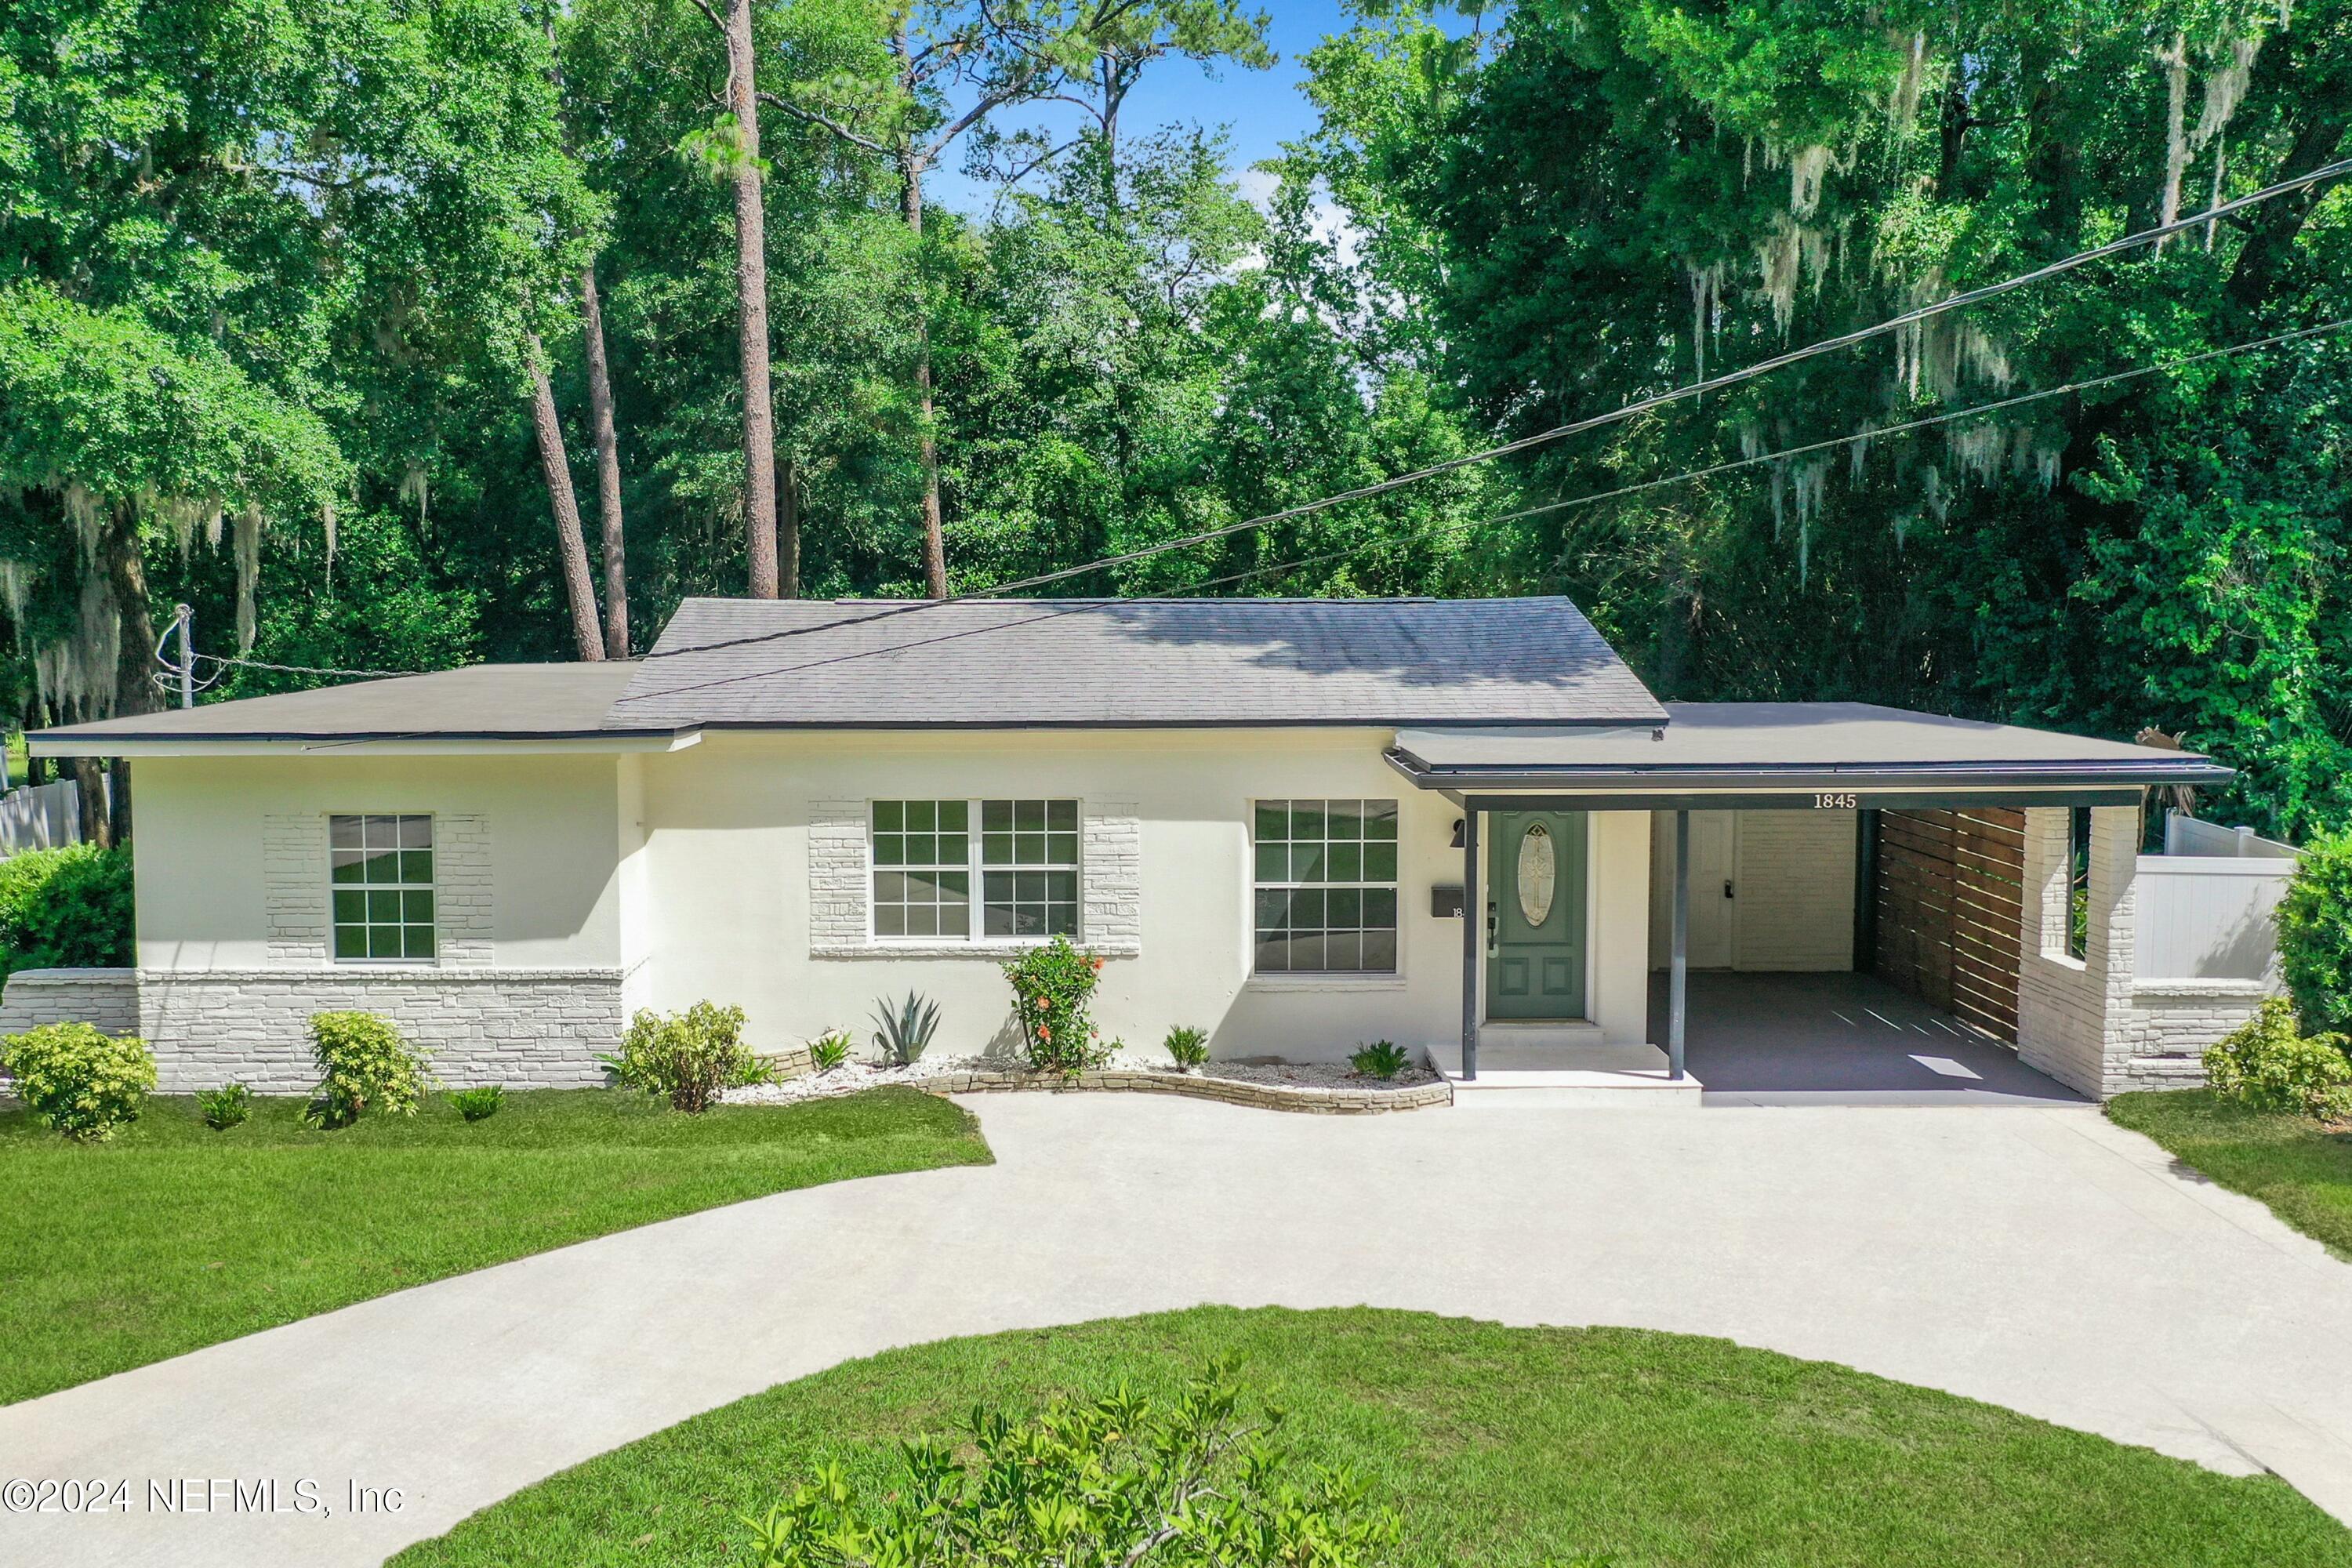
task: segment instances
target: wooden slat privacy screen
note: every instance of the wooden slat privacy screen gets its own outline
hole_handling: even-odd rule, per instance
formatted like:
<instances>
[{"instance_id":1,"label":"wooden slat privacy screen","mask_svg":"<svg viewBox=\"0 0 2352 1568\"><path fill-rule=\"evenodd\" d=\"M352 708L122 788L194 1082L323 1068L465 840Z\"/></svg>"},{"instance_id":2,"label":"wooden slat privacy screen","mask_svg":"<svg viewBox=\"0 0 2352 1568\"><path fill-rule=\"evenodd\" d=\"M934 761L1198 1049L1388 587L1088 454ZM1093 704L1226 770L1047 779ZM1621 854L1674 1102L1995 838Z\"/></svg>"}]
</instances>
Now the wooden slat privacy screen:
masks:
<instances>
[{"instance_id":1,"label":"wooden slat privacy screen","mask_svg":"<svg viewBox=\"0 0 2352 1568\"><path fill-rule=\"evenodd\" d=\"M1875 879L1875 971L1893 984L2013 1045L2016 1040L2019 969L2023 904L2023 813L2016 810L1979 808L1958 811L1881 811Z\"/></svg>"}]
</instances>

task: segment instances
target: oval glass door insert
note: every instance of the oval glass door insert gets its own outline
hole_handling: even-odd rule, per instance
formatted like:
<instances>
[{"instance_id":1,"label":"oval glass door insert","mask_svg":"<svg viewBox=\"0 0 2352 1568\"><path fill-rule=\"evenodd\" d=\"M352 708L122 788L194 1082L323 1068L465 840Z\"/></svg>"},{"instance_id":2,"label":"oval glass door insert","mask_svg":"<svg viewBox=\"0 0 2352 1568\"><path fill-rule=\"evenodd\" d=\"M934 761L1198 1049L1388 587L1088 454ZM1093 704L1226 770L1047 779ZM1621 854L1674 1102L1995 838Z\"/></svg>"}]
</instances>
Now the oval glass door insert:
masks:
<instances>
[{"instance_id":1,"label":"oval glass door insert","mask_svg":"<svg viewBox=\"0 0 2352 1568\"><path fill-rule=\"evenodd\" d=\"M1543 925L1554 900L1557 872L1555 846L1547 827L1539 823L1528 827L1518 849L1517 872L1517 896L1522 914L1530 927Z\"/></svg>"}]
</instances>

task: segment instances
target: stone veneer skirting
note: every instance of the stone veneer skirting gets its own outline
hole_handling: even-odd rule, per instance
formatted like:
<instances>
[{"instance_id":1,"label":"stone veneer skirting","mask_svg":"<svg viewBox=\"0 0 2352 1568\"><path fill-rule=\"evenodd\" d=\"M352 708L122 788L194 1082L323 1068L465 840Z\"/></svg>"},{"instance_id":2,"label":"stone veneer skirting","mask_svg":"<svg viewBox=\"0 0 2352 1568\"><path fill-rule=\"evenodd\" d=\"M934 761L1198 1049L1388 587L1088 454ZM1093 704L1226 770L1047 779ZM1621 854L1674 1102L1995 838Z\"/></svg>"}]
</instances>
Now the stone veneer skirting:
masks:
<instances>
[{"instance_id":1,"label":"stone veneer skirting","mask_svg":"<svg viewBox=\"0 0 2352 1568\"><path fill-rule=\"evenodd\" d=\"M1409 1088L1382 1089L1276 1085L1148 1068L1108 1068L1084 1071L1072 1079L1056 1074L1011 1070L976 1069L950 1072L913 1080L909 1087L935 1094L1017 1091L1114 1090L1170 1094L1282 1111L1328 1114L1370 1114L1409 1110L1453 1103L1452 1085L1444 1080Z\"/></svg>"},{"instance_id":2,"label":"stone veneer skirting","mask_svg":"<svg viewBox=\"0 0 2352 1568\"><path fill-rule=\"evenodd\" d=\"M620 970L604 968L370 970L334 968L27 971L10 977L0 1007L0 1034L63 1019L85 1019L114 1033L139 1033L155 1053L161 1091L187 1092L239 1081L257 1093L299 1093L317 1084L306 1026L315 1012L348 1010L382 1014L426 1051L435 1078L450 1088L496 1082L519 1087L592 1087L606 1081L596 1055L616 1050L624 1025Z\"/></svg>"}]
</instances>

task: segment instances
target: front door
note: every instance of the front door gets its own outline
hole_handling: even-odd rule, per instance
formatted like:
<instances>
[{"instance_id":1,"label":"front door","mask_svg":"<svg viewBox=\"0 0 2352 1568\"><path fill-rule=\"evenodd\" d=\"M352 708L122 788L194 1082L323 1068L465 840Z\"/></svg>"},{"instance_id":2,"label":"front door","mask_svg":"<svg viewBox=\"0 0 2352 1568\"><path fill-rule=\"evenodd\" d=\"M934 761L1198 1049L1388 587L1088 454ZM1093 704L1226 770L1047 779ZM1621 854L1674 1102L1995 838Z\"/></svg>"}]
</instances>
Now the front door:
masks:
<instances>
[{"instance_id":1,"label":"front door","mask_svg":"<svg viewBox=\"0 0 2352 1568\"><path fill-rule=\"evenodd\" d=\"M1586 815L1580 812L1495 813L1490 819L1488 946L1486 964L1487 1017L1496 1020L1573 1020L1585 1016L1585 953Z\"/></svg>"}]
</instances>

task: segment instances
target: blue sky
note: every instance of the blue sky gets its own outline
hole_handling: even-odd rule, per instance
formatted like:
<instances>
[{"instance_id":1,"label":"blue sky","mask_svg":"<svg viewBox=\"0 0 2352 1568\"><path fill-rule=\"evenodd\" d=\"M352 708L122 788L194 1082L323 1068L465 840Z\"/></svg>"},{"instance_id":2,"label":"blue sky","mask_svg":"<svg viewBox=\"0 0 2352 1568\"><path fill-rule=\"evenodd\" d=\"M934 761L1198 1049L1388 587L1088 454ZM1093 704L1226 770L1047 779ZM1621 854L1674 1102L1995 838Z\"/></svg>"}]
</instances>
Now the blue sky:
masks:
<instances>
[{"instance_id":1,"label":"blue sky","mask_svg":"<svg viewBox=\"0 0 2352 1568\"><path fill-rule=\"evenodd\" d=\"M1278 153L1280 143L1307 132L1315 123L1315 113L1299 88L1305 75L1301 58L1326 36L1349 25L1339 0L1259 0L1270 17L1269 39L1279 58L1272 68L1259 72L1225 66L1213 80L1190 60L1164 59L1145 74L1123 110L1122 124L1137 132L1176 121L1226 126L1236 169ZM929 201L968 211L984 210L995 188L977 185L961 174L961 153L960 147L925 184Z\"/></svg>"}]
</instances>

